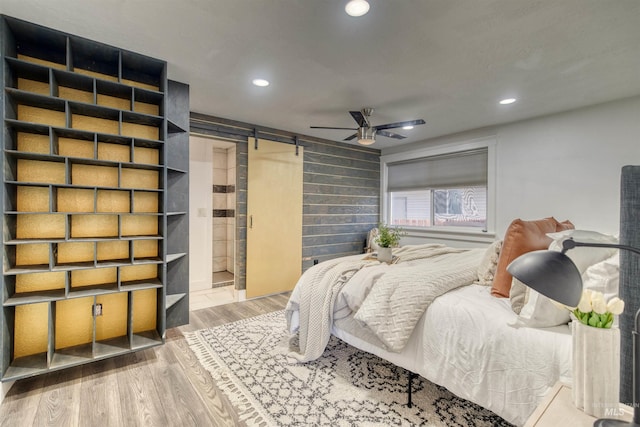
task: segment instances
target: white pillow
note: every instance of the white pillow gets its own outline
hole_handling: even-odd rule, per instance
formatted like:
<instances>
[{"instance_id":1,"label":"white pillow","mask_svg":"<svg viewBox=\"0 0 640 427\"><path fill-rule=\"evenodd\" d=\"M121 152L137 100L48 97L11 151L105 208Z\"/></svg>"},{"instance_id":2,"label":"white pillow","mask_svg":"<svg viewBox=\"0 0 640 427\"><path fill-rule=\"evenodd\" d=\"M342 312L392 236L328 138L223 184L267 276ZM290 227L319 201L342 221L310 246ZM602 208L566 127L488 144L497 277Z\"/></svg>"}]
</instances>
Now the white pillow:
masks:
<instances>
[{"instance_id":1,"label":"white pillow","mask_svg":"<svg viewBox=\"0 0 640 427\"><path fill-rule=\"evenodd\" d=\"M530 288L514 277L512 280L512 284L509 296L512 310L517 314L521 313L522 309L527 302L529 296Z\"/></svg>"},{"instance_id":2,"label":"white pillow","mask_svg":"<svg viewBox=\"0 0 640 427\"><path fill-rule=\"evenodd\" d=\"M590 290L602 292L606 301L614 297L618 296L619 288L619 253L615 253L612 257L591 266L582 274L583 289L590 289Z\"/></svg>"},{"instance_id":3,"label":"white pillow","mask_svg":"<svg viewBox=\"0 0 640 427\"><path fill-rule=\"evenodd\" d=\"M516 321L511 324L511 326L520 327L542 328L556 326L569 323L570 317L570 311L554 302L554 301L530 289L527 303L524 305Z\"/></svg>"},{"instance_id":4,"label":"white pillow","mask_svg":"<svg viewBox=\"0 0 640 427\"><path fill-rule=\"evenodd\" d=\"M476 283L482 285L491 286L493 281L498 262L499 257L502 246L502 240L496 240L487 249L484 254L480 264L477 270L478 280Z\"/></svg>"},{"instance_id":5,"label":"white pillow","mask_svg":"<svg viewBox=\"0 0 640 427\"><path fill-rule=\"evenodd\" d=\"M528 300L521 310L517 320L511 325L519 327L550 327L565 324L570 320L570 311L552 300L531 289L530 288ZM588 268L610 258L618 251L614 248L575 247L566 253L576 265L581 274L586 272ZM568 238L574 238L577 242L592 243L618 243L618 239L614 236L586 230L567 230L559 232L546 234L554 240L549 246L549 250L562 251L562 241Z\"/></svg>"},{"instance_id":6,"label":"white pillow","mask_svg":"<svg viewBox=\"0 0 640 427\"><path fill-rule=\"evenodd\" d=\"M562 241L572 237L576 242L591 243L601 243L618 244L618 239L614 236L593 231L581 230L566 230L561 232L549 233L546 235L554 240L549 246L549 250L562 251ZM574 263L582 275L589 267L612 256L617 252L617 248L576 247L566 252L566 254Z\"/></svg>"},{"instance_id":7,"label":"white pillow","mask_svg":"<svg viewBox=\"0 0 640 427\"><path fill-rule=\"evenodd\" d=\"M366 253L377 252L377 251L380 246L376 243L376 239L379 233L378 228L372 228L369 232L367 238L367 246L365 251Z\"/></svg>"}]
</instances>

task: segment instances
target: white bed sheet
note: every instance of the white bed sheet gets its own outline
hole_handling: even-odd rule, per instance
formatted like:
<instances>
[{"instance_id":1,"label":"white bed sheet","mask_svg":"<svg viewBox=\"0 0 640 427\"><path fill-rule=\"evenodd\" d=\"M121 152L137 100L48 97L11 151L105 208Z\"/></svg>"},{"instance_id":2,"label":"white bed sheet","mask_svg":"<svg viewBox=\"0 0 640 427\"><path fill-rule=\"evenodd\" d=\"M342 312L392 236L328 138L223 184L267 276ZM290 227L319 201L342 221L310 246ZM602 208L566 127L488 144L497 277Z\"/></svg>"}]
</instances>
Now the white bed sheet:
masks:
<instances>
[{"instance_id":1,"label":"white bed sheet","mask_svg":"<svg viewBox=\"0 0 640 427\"><path fill-rule=\"evenodd\" d=\"M437 298L423 315L405 348L399 353L389 352L374 344L376 338L362 334L352 316L335 322L332 332L335 336L356 347L381 357L396 365L414 372L435 383L445 387L458 396L476 403L496 413L511 423L522 426L549 390L558 380L571 381L571 336L569 327L565 325L546 329L515 328L508 325L518 316L511 310L508 299L491 297L489 287L478 285L469 285L449 292Z\"/></svg>"}]
</instances>

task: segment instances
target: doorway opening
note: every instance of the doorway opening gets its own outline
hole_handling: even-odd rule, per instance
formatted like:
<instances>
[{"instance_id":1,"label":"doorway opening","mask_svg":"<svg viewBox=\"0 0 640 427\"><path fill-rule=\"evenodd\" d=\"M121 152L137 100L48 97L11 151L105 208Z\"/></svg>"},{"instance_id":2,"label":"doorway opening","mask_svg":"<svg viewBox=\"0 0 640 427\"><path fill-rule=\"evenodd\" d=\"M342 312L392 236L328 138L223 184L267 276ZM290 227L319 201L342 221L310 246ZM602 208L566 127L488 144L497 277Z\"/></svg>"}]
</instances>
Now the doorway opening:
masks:
<instances>
[{"instance_id":1,"label":"doorway opening","mask_svg":"<svg viewBox=\"0 0 640 427\"><path fill-rule=\"evenodd\" d=\"M230 142L192 135L190 139L190 170L191 174L189 195L190 205L190 253L195 254L190 260L190 310L196 310L233 302L237 299L234 287L235 258L236 152L236 145Z\"/></svg>"}]
</instances>

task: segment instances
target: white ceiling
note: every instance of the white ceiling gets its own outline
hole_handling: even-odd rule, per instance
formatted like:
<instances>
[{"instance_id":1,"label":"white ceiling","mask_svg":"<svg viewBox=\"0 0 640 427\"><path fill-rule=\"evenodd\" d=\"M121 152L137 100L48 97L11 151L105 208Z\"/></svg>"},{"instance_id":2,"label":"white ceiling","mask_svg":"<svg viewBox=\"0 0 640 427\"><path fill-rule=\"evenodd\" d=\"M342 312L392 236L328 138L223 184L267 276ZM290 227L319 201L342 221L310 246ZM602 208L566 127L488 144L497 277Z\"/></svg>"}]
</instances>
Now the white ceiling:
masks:
<instances>
[{"instance_id":1,"label":"white ceiling","mask_svg":"<svg viewBox=\"0 0 640 427\"><path fill-rule=\"evenodd\" d=\"M348 127L355 125L347 111L374 106L373 124L423 118L427 123L403 134L409 137L402 142L412 142L480 127L519 120L640 94L640 0L370 0L370 13L357 19L344 13L345 0L0 0L1 13L168 61L169 78L191 84L191 111L339 141L349 135L349 131L308 129L310 125ZM250 80L258 76L272 81L268 88L253 87ZM376 149L399 144L396 140L378 137ZM496 101L508 97L519 98L512 106L499 106Z\"/></svg>"}]
</instances>

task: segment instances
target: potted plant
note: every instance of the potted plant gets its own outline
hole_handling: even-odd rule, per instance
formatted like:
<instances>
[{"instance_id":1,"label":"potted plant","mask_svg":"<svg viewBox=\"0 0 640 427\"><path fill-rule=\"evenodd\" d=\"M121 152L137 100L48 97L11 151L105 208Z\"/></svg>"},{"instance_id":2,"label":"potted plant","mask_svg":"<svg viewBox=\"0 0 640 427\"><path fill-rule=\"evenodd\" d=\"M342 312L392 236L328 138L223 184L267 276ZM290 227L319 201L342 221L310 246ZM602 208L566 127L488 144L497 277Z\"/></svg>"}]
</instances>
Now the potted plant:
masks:
<instances>
[{"instance_id":1,"label":"potted plant","mask_svg":"<svg viewBox=\"0 0 640 427\"><path fill-rule=\"evenodd\" d=\"M391 227L381 222L378 227L378 235L375 241L380 248L378 250L378 260L382 262L392 262L392 247L398 247L401 237L408 234L398 227Z\"/></svg>"}]
</instances>

